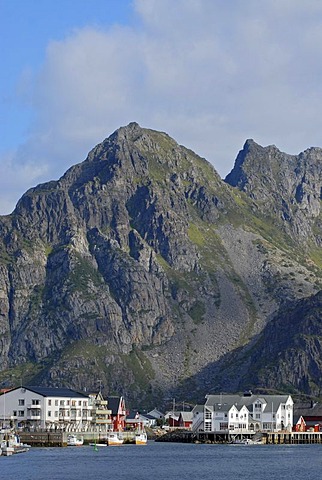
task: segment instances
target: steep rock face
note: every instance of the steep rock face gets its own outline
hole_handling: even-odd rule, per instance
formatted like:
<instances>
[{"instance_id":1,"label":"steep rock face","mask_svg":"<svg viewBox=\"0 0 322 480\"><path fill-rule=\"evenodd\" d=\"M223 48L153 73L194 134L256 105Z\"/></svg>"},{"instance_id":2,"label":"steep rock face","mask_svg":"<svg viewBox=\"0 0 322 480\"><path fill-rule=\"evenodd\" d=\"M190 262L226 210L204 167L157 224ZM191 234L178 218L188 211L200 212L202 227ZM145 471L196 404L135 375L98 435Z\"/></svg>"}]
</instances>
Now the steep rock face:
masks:
<instances>
[{"instance_id":1,"label":"steep rock face","mask_svg":"<svg viewBox=\"0 0 322 480\"><path fill-rule=\"evenodd\" d=\"M322 349L322 325L321 321L322 305L322 291L313 296L282 307L277 313L274 318L250 344L229 354L219 362L208 368L208 374L219 389L228 390L241 390L252 388L262 391L269 390L274 391L288 391L294 395L304 393L317 397L321 397L322 375L322 363L321 359Z\"/></svg>"},{"instance_id":2,"label":"steep rock face","mask_svg":"<svg viewBox=\"0 0 322 480\"><path fill-rule=\"evenodd\" d=\"M227 183L244 191L253 199L260 210L265 214L269 211L274 212L275 216L287 232L303 242L314 239L317 244L321 245L321 237L320 228L322 173L321 165L322 159L322 148L311 148L296 156L283 153L274 146L262 147L251 140L247 140L243 149L239 152L233 169L225 179ZM319 225L318 232L314 228L315 223Z\"/></svg>"},{"instance_id":3,"label":"steep rock face","mask_svg":"<svg viewBox=\"0 0 322 480\"><path fill-rule=\"evenodd\" d=\"M263 187L263 195L270 201L269 188L276 197L269 230L261 212L262 206L258 184L264 181L270 162L263 153L261 168L256 163L258 183L249 173L241 183L242 174L235 169L236 184L248 194L224 183L210 164L163 133L142 128L135 122L119 129L91 151L85 161L72 167L56 182L49 182L30 189L20 200L12 215L0 218L0 357L1 365L0 380L4 384L14 384L22 378L37 383L94 389L100 380L108 393L123 393L135 404L146 405L179 392L186 397L193 386L202 399L214 376L212 366L238 347L252 342L283 305L314 294L320 287L319 258L293 240L298 238L295 227L282 232L273 224L280 211L278 204L286 194L276 184ZM307 199L313 224L319 214L312 208L315 193ZM307 155L306 171L315 170L315 156ZM304 196L299 189L296 196L304 204ZM318 244L317 226L315 222L315 238ZM282 173L276 172L281 183Z\"/></svg>"}]
</instances>

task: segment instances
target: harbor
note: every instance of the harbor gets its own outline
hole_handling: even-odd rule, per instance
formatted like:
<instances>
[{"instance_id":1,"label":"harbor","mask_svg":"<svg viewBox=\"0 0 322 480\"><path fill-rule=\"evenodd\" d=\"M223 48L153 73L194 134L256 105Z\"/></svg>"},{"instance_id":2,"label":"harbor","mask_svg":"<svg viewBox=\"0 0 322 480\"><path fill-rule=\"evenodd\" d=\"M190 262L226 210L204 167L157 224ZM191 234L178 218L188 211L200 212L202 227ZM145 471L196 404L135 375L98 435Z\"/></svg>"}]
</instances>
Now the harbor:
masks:
<instances>
[{"instance_id":1,"label":"harbor","mask_svg":"<svg viewBox=\"0 0 322 480\"><path fill-rule=\"evenodd\" d=\"M253 435L237 435L225 434L218 432L201 432L197 433L181 430L174 430L157 439L157 441L162 442L187 443L222 444L245 444L249 445L253 444L272 445L289 445L312 444L322 444L322 432L265 432L261 433L259 432Z\"/></svg>"},{"instance_id":2,"label":"harbor","mask_svg":"<svg viewBox=\"0 0 322 480\"><path fill-rule=\"evenodd\" d=\"M21 442L29 445L32 447L66 447L68 443L69 432L21 432L20 435ZM96 432L78 432L77 436L83 438L83 445L96 444L101 444L108 445L108 436L99 434ZM125 431L121 433L122 443L127 444L136 443L136 438L139 432L133 431Z\"/></svg>"}]
</instances>

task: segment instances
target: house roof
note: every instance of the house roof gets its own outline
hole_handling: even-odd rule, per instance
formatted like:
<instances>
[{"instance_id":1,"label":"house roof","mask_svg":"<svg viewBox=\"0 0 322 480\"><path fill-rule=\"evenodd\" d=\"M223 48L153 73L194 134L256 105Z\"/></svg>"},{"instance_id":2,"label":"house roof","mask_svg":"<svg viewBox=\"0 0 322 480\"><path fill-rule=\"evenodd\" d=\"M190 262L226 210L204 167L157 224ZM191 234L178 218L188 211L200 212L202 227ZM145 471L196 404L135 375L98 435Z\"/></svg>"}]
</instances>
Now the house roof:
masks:
<instances>
[{"instance_id":1,"label":"house roof","mask_svg":"<svg viewBox=\"0 0 322 480\"><path fill-rule=\"evenodd\" d=\"M122 397L118 396L109 396L108 398L107 396L108 404L108 408L112 411L112 415L117 415L119 412L120 404Z\"/></svg>"},{"instance_id":2,"label":"house roof","mask_svg":"<svg viewBox=\"0 0 322 480\"><path fill-rule=\"evenodd\" d=\"M165 414L165 419L171 418L170 417L174 419L178 419L180 415L180 411L170 411Z\"/></svg>"},{"instance_id":3,"label":"house roof","mask_svg":"<svg viewBox=\"0 0 322 480\"><path fill-rule=\"evenodd\" d=\"M229 395L219 394L221 395L206 395L206 402L205 406L213 409L213 411L228 411L234 406L239 410L244 406L246 406L250 412L253 412L253 404L258 400L262 403L266 404L266 407L264 411L270 412L271 411L276 412L278 409L281 403L286 403L290 395L270 395L260 396L252 394L250 395L239 395L235 394Z\"/></svg>"},{"instance_id":4,"label":"house roof","mask_svg":"<svg viewBox=\"0 0 322 480\"><path fill-rule=\"evenodd\" d=\"M182 411L180 414L180 416L184 422L192 422L193 418L193 414L190 410L189 412L187 411Z\"/></svg>"},{"instance_id":5,"label":"house roof","mask_svg":"<svg viewBox=\"0 0 322 480\"><path fill-rule=\"evenodd\" d=\"M196 405L195 405L192 411L193 414L197 414L205 412L204 411L204 405L198 404Z\"/></svg>"},{"instance_id":6,"label":"house roof","mask_svg":"<svg viewBox=\"0 0 322 480\"><path fill-rule=\"evenodd\" d=\"M156 417L147 413L145 414L141 414L140 416L145 418L146 419L156 421L157 419Z\"/></svg>"},{"instance_id":7,"label":"house roof","mask_svg":"<svg viewBox=\"0 0 322 480\"><path fill-rule=\"evenodd\" d=\"M35 393L40 395L44 397L58 397L79 398L84 398L88 399L88 395L66 388L45 387L31 386L26 386L24 387L16 387L19 388L24 388Z\"/></svg>"},{"instance_id":8,"label":"house roof","mask_svg":"<svg viewBox=\"0 0 322 480\"><path fill-rule=\"evenodd\" d=\"M139 412L137 410L133 410L129 412L126 417L127 420L138 420L140 416Z\"/></svg>"},{"instance_id":9,"label":"house roof","mask_svg":"<svg viewBox=\"0 0 322 480\"><path fill-rule=\"evenodd\" d=\"M155 408L152 411L148 412L148 415L152 415L151 416L157 419L165 417L164 416L164 414Z\"/></svg>"},{"instance_id":10,"label":"house roof","mask_svg":"<svg viewBox=\"0 0 322 480\"><path fill-rule=\"evenodd\" d=\"M293 416L295 423L296 423L298 419L302 416L306 418L311 417L318 417L322 418L322 404L318 402L305 402L301 403L295 403L293 409Z\"/></svg>"}]
</instances>

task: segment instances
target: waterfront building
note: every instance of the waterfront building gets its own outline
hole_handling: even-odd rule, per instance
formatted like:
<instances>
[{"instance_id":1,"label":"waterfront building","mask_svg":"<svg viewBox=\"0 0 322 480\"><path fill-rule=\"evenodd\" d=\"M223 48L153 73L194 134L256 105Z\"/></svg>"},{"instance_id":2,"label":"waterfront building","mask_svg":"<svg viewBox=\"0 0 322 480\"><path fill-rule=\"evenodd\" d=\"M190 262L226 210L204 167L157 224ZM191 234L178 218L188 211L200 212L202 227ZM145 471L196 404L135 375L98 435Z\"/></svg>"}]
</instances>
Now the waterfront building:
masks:
<instances>
[{"instance_id":1,"label":"waterfront building","mask_svg":"<svg viewBox=\"0 0 322 480\"><path fill-rule=\"evenodd\" d=\"M290 395L255 395L250 392L240 395L227 395L223 394L215 395L207 395L205 404L203 406L197 405L193 410L193 414L192 431L197 432L220 433L234 435L250 434L260 432L291 431L293 424L293 401Z\"/></svg>"},{"instance_id":2,"label":"waterfront building","mask_svg":"<svg viewBox=\"0 0 322 480\"><path fill-rule=\"evenodd\" d=\"M92 408L92 423L91 421L92 430L97 431L102 434L107 433L113 430L112 414L112 410L108 406L108 400L105 400L101 392L89 394L89 404Z\"/></svg>"},{"instance_id":3,"label":"waterfront building","mask_svg":"<svg viewBox=\"0 0 322 480\"><path fill-rule=\"evenodd\" d=\"M27 428L31 430L44 429L57 430L57 429L74 431L86 429L89 429L92 421L92 407L88 395L66 388L39 387L33 386L20 386L10 390L0 396L0 421L3 427L9 426Z\"/></svg>"}]
</instances>

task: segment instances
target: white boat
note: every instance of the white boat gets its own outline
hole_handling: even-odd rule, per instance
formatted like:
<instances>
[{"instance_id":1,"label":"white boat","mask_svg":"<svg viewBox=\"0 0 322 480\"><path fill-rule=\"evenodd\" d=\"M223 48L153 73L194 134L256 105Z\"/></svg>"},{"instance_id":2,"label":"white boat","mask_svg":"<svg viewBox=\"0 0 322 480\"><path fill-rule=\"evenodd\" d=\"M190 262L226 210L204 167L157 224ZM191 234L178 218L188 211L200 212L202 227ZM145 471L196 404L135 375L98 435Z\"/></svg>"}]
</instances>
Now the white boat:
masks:
<instances>
[{"instance_id":1,"label":"white boat","mask_svg":"<svg viewBox=\"0 0 322 480\"><path fill-rule=\"evenodd\" d=\"M122 445L124 440L123 439L121 435L117 432L110 432L107 437L107 442L108 446L113 446Z\"/></svg>"},{"instance_id":2,"label":"white boat","mask_svg":"<svg viewBox=\"0 0 322 480\"><path fill-rule=\"evenodd\" d=\"M138 445L143 445L147 444L147 435L145 431L140 431L142 432L137 432L135 435L135 444Z\"/></svg>"},{"instance_id":3,"label":"white boat","mask_svg":"<svg viewBox=\"0 0 322 480\"><path fill-rule=\"evenodd\" d=\"M24 444L20 441L20 437L18 435L13 432L8 432L6 433L5 433L0 443L0 448L2 452L2 455L8 456L13 454L16 453L21 453L29 451L30 445Z\"/></svg>"},{"instance_id":4,"label":"white boat","mask_svg":"<svg viewBox=\"0 0 322 480\"><path fill-rule=\"evenodd\" d=\"M82 436L72 435L68 435L67 440L67 446L82 446L84 442L83 438Z\"/></svg>"},{"instance_id":5,"label":"white boat","mask_svg":"<svg viewBox=\"0 0 322 480\"><path fill-rule=\"evenodd\" d=\"M230 444L241 445L248 445L261 444L261 442L259 441L255 441L251 439L247 438L242 438L244 439L234 439L234 440L230 442Z\"/></svg>"},{"instance_id":6,"label":"white boat","mask_svg":"<svg viewBox=\"0 0 322 480\"><path fill-rule=\"evenodd\" d=\"M100 443L93 442L89 443L89 446L93 446L94 448L99 447L104 447L108 446L107 443Z\"/></svg>"},{"instance_id":7,"label":"white boat","mask_svg":"<svg viewBox=\"0 0 322 480\"><path fill-rule=\"evenodd\" d=\"M4 446L1 447L2 455L6 456L10 456L14 454L15 452L15 451L14 447Z\"/></svg>"}]
</instances>

